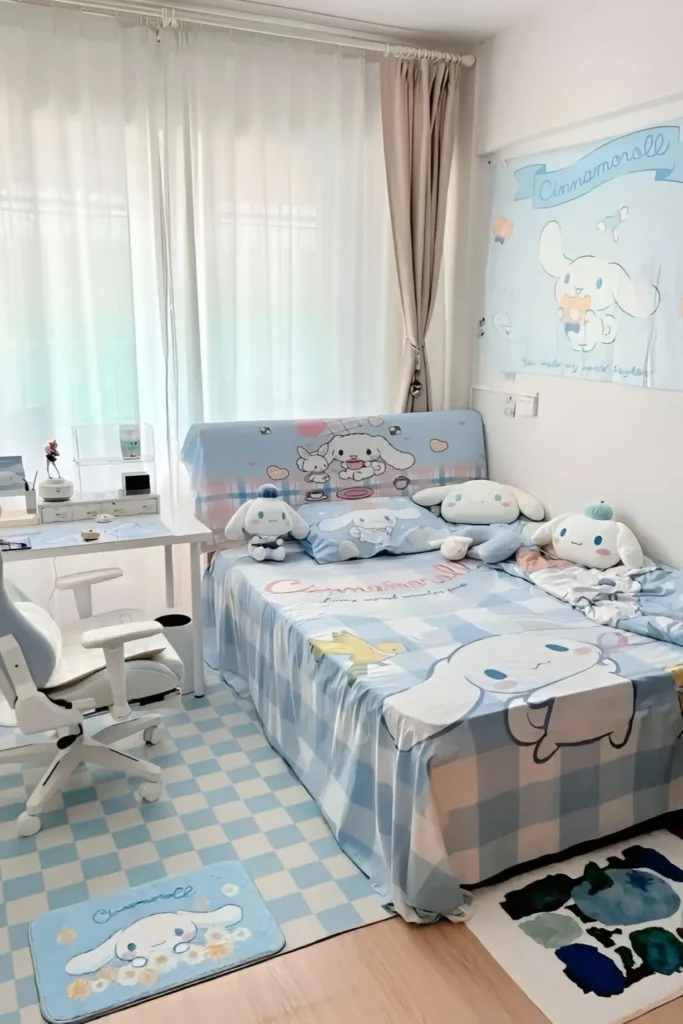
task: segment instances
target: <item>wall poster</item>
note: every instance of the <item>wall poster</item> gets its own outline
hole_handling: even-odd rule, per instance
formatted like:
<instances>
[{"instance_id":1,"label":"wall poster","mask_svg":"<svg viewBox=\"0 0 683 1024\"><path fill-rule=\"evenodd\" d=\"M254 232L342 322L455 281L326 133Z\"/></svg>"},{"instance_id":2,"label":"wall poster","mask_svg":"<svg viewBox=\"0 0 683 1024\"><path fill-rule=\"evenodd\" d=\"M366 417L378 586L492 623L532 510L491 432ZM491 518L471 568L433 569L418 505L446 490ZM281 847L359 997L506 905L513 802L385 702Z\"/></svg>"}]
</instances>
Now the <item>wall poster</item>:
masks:
<instances>
[{"instance_id":1,"label":"wall poster","mask_svg":"<svg viewBox=\"0 0 683 1024\"><path fill-rule=\"evenodd\" d=\"M486 355L500 371L565 376L669 389L683 388L683 121L644 129L603 142L499 164L496 173L488 252L485 321Z\"/></svg>"}]
</instances>

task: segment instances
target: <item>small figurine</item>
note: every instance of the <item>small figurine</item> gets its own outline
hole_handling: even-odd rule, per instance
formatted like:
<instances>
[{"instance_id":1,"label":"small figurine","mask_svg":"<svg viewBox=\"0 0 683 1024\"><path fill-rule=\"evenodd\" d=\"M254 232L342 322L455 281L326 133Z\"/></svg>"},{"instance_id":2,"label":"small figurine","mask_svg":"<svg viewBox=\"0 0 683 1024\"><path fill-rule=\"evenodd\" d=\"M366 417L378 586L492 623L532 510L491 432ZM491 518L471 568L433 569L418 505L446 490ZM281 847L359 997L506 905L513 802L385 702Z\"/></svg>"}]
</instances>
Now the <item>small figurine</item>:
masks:
<instances>
[{"instance_id":1,"label":"small figurine","mask_svg":"<svg viewBox=\"0 0 683 1024\"><path fill-rule=\"evenodd\" d=\"M58 442L55 440L50 440L44 448L47 466L47 473L48 477L52 477L52 468L54 467L55 471L54 475L58 479L61 477L56 467L57 461L60 456L58 448Z\"/></svg>"},{"instance_id":2,"label":"small figurine","mask_svg":"<svg viewBox=\"0 0 683 1024\"><path fill-rule=\"evenodd\" d=\"M73 483L62 477L57 467L57 461L60 455L57 441L53 439L47 443L44 449L47 467L47 478L39 484L39 495L44 502L57 502L68 501L74 493Z\"/></svg>"}]
</instances>

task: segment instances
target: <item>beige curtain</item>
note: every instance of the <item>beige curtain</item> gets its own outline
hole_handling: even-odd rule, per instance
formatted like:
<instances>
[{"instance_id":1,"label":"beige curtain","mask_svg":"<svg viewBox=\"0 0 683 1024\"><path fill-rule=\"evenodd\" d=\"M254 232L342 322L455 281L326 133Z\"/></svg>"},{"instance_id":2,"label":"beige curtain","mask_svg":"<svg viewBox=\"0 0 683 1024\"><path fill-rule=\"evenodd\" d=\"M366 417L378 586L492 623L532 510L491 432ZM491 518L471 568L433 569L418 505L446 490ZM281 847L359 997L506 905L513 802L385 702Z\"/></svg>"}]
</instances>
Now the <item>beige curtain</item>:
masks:
<instances>
[{"instance_id":1,"label":"beige curtain","mask_svg":"<svg viewBox=\"0 0 683 1024\"><path fill-rule=\"evenodd\" d=\"M404 369L397 405L399 411L425 411L430 409L429 375L424 342L434 306L442 255L448 184L455 140L456 104L459 74L459 62L420 55L416 57L382 57L380 71L383 138L392 229L405 331Z\"/></svg>"}]
</instances>

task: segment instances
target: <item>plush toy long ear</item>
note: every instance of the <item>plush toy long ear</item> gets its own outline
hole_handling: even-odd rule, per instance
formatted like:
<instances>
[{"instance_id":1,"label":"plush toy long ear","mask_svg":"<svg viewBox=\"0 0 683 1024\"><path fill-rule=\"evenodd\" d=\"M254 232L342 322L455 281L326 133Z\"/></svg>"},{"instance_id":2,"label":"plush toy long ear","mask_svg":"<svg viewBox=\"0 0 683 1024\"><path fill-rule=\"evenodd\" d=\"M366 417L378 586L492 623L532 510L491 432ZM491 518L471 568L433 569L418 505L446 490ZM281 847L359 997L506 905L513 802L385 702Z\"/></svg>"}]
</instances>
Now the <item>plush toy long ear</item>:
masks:
<instances>
[{"instance_id":1,"label":"plush toy long ear","mask_svg":"<svg viewBox=\"0 0 683 1024\"><path fill-rule=\"evenodd\" d=\"M116 944L123 931L118 930L101 944L92 949L75 956L68 961L65 968L66 974L75 975L94 972L100 969L113 959L116 954Z\"/></svg>"},{"instance_id":2,"label":"plush toy long ear","mask_svg":"<svg viewBox=\"0 0 683 1024\"><path fill-rule=\"evenodd\" d=\"M510 487L519 505L521 513L527 517L535 521L540 521L544 518L545 512L543 504L536 498L527 492L515 487Z\"/></svg>"},{"instance_id":3,"label":"plush toy long ear","mask_svg":"<svg viewBox=\"0 0 683 1024\"><path fill-rule=\"evenodd\" d=\"M190 919L198 927L207 927L224 925L229 926L236 924L242 919L243 914L241 908L235 905L228 904L216 910L203 912L195 911L179 911L177 915Z\"/></svg>"},{"instance_id":4,"label":"plush toy long ear","mask_svg":"<svg viewBox=\"0 0 683 1024\"><path fill-rule=\"evenodd\" d=\"M532 543L540 547L544 546L550 543L556 526L562 521L570 517L570 514L562 514L543 524L532 534L531 539Z\"/></svg>"},{"instance_id":5,"label":"plush toy long ear","mask_svg":"<svg viewBox=\"0 0 683 1024\"><path fill-rule=\"evenodd\" d=\"M644 557L641 546L632 531L624 523L618 523L617 540L617 549L622 562L628 569L637 569L642 567L644 563Z\"/></svg>"},{"instance_id":6,"label":"plush toy long ear","mask_svg":"<svg viewBox=\"0 0 683 1024\"><path fill-rule=\"evenodd\" d=\"M618 306L625 312L633 317L646 317L652 315L658 308L660 301L660 292L655 286L643 281L634 281L620 264L614 263L607 264L614 299Z\"/></svg>"},{"instance_id":7,"label":"plush toy long ear","mask_svg":"<svg viewBox=\"0 0 683 1024\"><path fill-rule=\"evenodd\" d=\"M396 469L406 469L414 465L415 459L412 454L398 450L385 438L381 436L375 436L374 441L379 452L379 457L388 465Z\"/></svg>"},{"instance_id":8,"label":"plush toy long ear","mask_svg":"<svg viewBox=\"0 0 683 1024\"><path fill-rule=\"evenodd\" d=\"M331 532L342 528L348 525L353 521L354 513L350 512L338 516L321 520L318 524L319 529L323 532Z\"/></svg>"},{"instance_id":9,"label":"plush toy long ear","mask_svg":"<svg viewBox=\"0 0 683 1024\"><path fill-rule=\"evenodd\" d=\"M549 221L542 230L539 239L539 260L544 271L551 276L556 278L562 276L570 264L569 259L564 255L562 241L561 229L558 221Z\"/></svg>"},{"instance_id":10,"label":"plush toy long ear","mask_svg":"<svg viewBox=\"0 0 683 1024\"><path fill-rule=\"evenodd\" d=\"M225 529L225 537L229 540L243 540L243 528L248 510L253 503L253 499L239 507L230 520Z\"/></svg>"},{"instance_id":11,"label":"plush toy long ear","mask_svg":"<svg viewBox=\"0 0 683 1024\"><path fill-rule=\"evenodd\" d=\"M454 489L455 485L447 485L445 486L437 486L424 489L412 495L412 500L417 504L423 507L428 507L435 506L441 503L450 491Z\"/></svg>"},{"instance_id":12,"label":"plush toy long ear","mask_svg":"<svg viewBox=\"0 0 683 1024\"><path fill-rule=\"evenodd\" d=\"M305 538L308 534L310 529L309 524L293 509L289 506L287 506L290 527L289 531L293 538L301 540Z\"/></svg>"},{"instance_id":13,"label":"plush toy long ear","mask_svg":"<svg viewBox=\"0 0 683 1024\"><path fill-rule=\"evenodd\" d=\"M393 513L397 519L409 519L418 518L421 514L417 508L405 507L407 508L395 510Z\"/></svg>"}]
</instances>

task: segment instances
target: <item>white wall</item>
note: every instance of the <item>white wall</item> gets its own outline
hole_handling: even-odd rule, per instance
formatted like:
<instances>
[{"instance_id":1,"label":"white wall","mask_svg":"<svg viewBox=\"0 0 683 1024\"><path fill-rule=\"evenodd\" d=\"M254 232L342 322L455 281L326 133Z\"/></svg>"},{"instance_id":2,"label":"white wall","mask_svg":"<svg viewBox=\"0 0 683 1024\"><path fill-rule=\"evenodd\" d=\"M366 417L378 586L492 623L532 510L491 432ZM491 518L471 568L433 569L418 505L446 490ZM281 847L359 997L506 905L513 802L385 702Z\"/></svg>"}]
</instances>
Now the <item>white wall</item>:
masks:
<instances>
[{"instance_id":1,"label":"white wall","mask_svg":"<svg viewBox=\"0 0 683 1024\"><path fill-rule=\"evenodd\" d=\"M683 67L681 59L681 35L683 31L683 5L677 0L573 0L571 5L551 5L547 16L528 20L496 37L490 44L486 70L487 88L486 107L480 111L480 150L491 152L555 131L672 99L683 94Z\"/></svg>"},{"instance_id":2,"label":"white wall","mask_svg":"<svg viewBox=\"0 0 683 1024\"><path fill-rule=\"evenodd\" d=\"M570 21L564 8L506 32L483 47L478 59L477 147L480 154L496 151L511 156L595 139L644 126L666 116L683 116L683 66L679 45L683 30L683 4L630 3L595 0L585 20L579 11ZM520 375L510 382L486 365L481 352L473 380L493 388L540 395L538 418L512 419L503 416L504 394L475 392L475 405L485 416L490 476L527 488L544 500L550 513L581 511L588 501L602 498L614 504L653 556L683 566L683 532L679 527L683 505L683 471L677 451L683 431L683 394L629 386ZM470 251L473 261L484 264L487 225L479 232L480 243ZM486 160L480 157L482 190L486 191ZM483 288L474 300L482 308Z\"/></svg>"}]
</instances>

